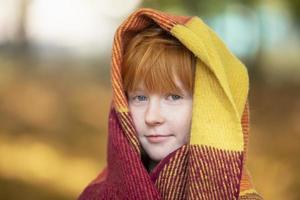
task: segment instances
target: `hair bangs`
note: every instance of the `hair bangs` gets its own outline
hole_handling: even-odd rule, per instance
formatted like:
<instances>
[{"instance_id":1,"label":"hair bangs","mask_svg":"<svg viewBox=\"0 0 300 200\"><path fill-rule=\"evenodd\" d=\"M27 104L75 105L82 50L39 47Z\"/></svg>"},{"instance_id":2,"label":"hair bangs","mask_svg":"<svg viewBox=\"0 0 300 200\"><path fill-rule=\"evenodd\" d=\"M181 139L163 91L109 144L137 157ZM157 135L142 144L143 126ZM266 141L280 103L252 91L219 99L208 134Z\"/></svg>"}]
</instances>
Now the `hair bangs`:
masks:
<instances>
[{"instance_id":1,"label":"hair bangs","mask_svg":"<svg viewBox=\"0 0 300 200\"><path fill-rule=\"evenodd\" d=\"M195 59L194 55L175 38L169 38L167 39L161 36L156 36L152 34L151 40L148 38L145 39L133 38L127 49L127 53L124 57L124 62L122 70L124 88L126 92L137 90L142 85L145 90L150 93L165 93L169 92L181 94L182 92L180 88L175 83L177 78L182 83L182 87L191 94L193 93L193 88L195 64Z\"/></svg>"}]
</instances>

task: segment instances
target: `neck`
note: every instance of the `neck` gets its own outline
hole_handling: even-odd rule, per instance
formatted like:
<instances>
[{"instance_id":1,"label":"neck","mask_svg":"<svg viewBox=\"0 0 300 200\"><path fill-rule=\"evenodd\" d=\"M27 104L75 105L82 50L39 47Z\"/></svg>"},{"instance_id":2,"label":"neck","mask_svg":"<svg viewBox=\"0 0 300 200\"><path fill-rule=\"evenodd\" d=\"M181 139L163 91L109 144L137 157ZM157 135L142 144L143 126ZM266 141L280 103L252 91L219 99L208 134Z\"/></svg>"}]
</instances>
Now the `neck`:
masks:
<instances>
[{"instance_id":1,"label":"neck","mask_svg":"<svg viewBox=\"0 0 300 200\"><path fill-rule=\"evenodd\" d=\"M159 162L160 161L155 161L150 158L147 154L146 152L142 151L142 160L145 167L149 173L152 171Z\"/></svg>"},{"instance_id":2,"label":"neck","mask_svg":"<svg viewBox=\"0 0 300 200\"><path fill-rule=\"evenodd\" d=\"M154 161L150 159L147 167L148 172L151 172L159 162L160 161Z\"/></svg>"}]
</instances>

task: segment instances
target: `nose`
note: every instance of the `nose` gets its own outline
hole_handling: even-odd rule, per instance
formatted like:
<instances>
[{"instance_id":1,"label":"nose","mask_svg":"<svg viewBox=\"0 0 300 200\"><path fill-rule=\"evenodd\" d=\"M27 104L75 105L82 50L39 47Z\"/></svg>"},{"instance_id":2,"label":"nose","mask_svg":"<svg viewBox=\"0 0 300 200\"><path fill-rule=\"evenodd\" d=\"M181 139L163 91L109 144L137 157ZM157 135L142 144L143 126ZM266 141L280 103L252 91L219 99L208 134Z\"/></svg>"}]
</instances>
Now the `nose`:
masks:
<instances>
[{"instance_id":1,"label":"nose","mask_svg":"<svg viewBox=\"0 0 300 200\"><path fill-rule=\"evenodd\" d=\"M149 101L149 102L145 115L145 123L150 126L155 126L163 123L164 122L164 118L161 112L161 109L159 100L152 100L154 101Z\"/></svg>"}]
</instances>

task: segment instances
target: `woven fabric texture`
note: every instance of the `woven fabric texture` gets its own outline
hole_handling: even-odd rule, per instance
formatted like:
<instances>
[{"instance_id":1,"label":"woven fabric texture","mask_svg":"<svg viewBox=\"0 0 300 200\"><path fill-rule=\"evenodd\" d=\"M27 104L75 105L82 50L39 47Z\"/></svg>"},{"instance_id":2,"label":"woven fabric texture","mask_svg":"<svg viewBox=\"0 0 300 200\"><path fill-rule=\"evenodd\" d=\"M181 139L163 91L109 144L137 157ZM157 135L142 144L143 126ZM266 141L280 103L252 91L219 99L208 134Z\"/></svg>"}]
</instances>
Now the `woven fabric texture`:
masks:
<instances>
[{"instance_id":1,"label":"woven fabric texture","mask_svg":"<svg viewBox=\"0 0 300 200\"><path fill-rule=\"evenodd\" d=\"M249 133L249 116L248 95L249 83L247 69L239 59L235 57L219 38L199 17L177 16L146 8L141 8L130 15L118 28L114 38L111 67L111 77L113 92L113 96L109 118L107 167L97 178L88 185L80 195L79 200L102 199L113 199L180 200L185 199L218 200L232 200L236 199L251 200L262 199L253 186L250 175L246 167L246 158ZM183 146L165 158L149 174L141 162L141 148L129 110L128 104L122 84L121 67L123 53L128 42L136 33L153 24L156 24L173 35L197 57L194 94L193 95L193 108L190 143Z\"/></svg>"}]
</instances>

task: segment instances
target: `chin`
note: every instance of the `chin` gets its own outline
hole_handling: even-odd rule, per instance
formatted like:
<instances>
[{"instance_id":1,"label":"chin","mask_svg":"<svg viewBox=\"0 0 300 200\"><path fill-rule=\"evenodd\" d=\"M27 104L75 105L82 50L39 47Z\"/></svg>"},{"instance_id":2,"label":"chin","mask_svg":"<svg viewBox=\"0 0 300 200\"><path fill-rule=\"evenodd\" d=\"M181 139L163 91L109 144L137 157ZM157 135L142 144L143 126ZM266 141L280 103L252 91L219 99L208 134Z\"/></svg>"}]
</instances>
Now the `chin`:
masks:
<instances>
[{"instance_id":1,"label":"chin","mask_svg":"<svg viewBox=\"0 0 300 200\"><path fill-rule=\"evenodd\" d=\"M145 151L149 157L150 158L154 161L159 161L163 159L169 155L169 154L173 152L177 149L180 148L181 145L167 145L163 147L162 146L156 147L152 145L147 145L147 142L144 146L142 142L142 145Z\"/></svg>"}]
</instances>

